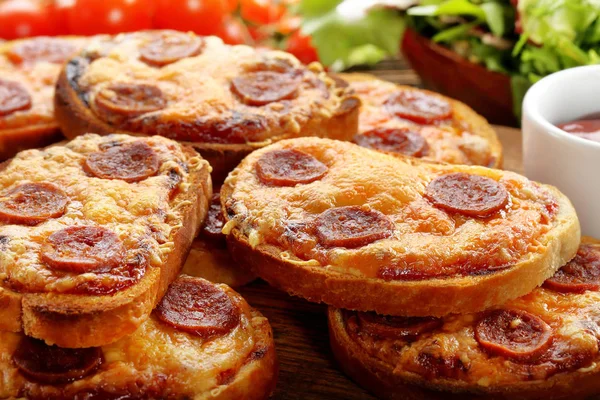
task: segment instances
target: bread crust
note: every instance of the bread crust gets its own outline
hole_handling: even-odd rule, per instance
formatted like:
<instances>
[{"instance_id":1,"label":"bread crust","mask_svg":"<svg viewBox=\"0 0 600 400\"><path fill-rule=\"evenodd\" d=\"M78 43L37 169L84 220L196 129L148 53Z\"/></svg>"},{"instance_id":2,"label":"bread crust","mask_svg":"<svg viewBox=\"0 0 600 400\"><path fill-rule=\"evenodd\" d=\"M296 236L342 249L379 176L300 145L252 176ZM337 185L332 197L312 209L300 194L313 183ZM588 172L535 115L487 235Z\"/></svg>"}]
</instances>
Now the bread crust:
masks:
<instances>
[{"instance_id":1,"label":"bread crust","mask_svg":"<svg viewBox=\"0 0 600 400\"><path fill-rule=\"evenodd\" d=\"M379 358L372 355L350 336L342 310L330 307L328 311L328 319L331 347L340 368L355 381L382 399L422 400L465 399L471 400L486 399L584 399L600 392L600 368L598 362L598 353L587 367L559 372L544 379L525 380L517 375L512 383L482 385L470 383L463 380L446 378L438 376L431 379L402 368L403 364L396 364L392 361L386 362L384 357ZM378 347L377 342L373 342L373 352L383 351L383 347ZM585 238L584 243L600 244L598 240ZM454 333L451 322L447 332L445 327L443 331L449 335ZM406 346L415 346L417 342L411 342ZM466 353L460 352L460 356L470 357ZM456 340L464 340L457 333ZM522 300L527 302L532 300Z\"/></svg>"},{"instance_id":2,"label":"bread crust","mask_svg":"<svg viewBox=\"0 0 600 400\"><path fill-rule=\"evenodd\" d=\"M278 364L271 327L267 319L258 311L250 307L240 295L226 286L220 285L240 312L240 322L233 330L223 336L204 338L174 328L160 321L154 314L140 326L139 330L109 345L100 347L106 359L95 372L71 383L56 385L40 383L23 376L11 360L22 334L0 332L0 337L3 341L0 348L2 370L12 378L0 383L0 398L61 399L65 398L88 399L122 398L189 398L209 400L266 400L275 388L278 375ZM143 348L147 352L142 358L139 353ZM203 359L193 360L198 355Z\"/></svg>"},{"instance_id":3,"label":"bread crust","mask_svg":"<svg viewBox=\"0 0 600 400\"><path fill-rule=\"evenodd\" d=\"M181 204L183 220L181 226L175 228L172 237L174 247L161 268L148 268L140 281L130 287L107 296L84 296L76 294L42 293L19 293L4 287L0 289L0 303L9 305L0 310L0 315L4 317L0 323L0 330L15 332L23 332L28 335L65 348L79 348L100 346L111 343L136 330L139 325L144 322L156 304L163 296L168 286L178 275L201 224L206 216L212 191L212 187L208 165L204 164L202 168L190 170L188 183L198 191L187 190L171 200L171 204ZM185 146L183 150L188 159L197 156L197 152Z\"/></svg>"},{"instance_id":4,"label":"bread crust","mask_svg":"<svg viewBox=\"0 0 600 400\"><path fill-rule=\"evenodd\" d=\"M467 105L457 100L426 90L403 85L393 85L389 82L384 81L371 74L359 73L342 73L337 75L351 84L350 85L351 89L353 83L362 82L372 85L374 89L380 87L382 92L386 90L391 93L394 87L414 91L418 91L444 100L452 106L454 116L451 126L447 127L452 131L460 132L466 131L482 139L488 144L488 148L490 159L485 163L473 163L493 168L502 168L503 162L503 155L502 146L494 130L486 120ZM368 120L361 121L359 131L362 132L378 127L389 126L400 126L407 124L404 122L374 123ZM455 163L452 159L446 158L443 153L433 157L424 157L428 160ZM359 94L365 108L369 103L369 95L362 96ZM436 139L435 136L430 139L432 142L439 141L444 141L449 139ZM381 112L382 107L377 107L377 111L372 112ZM438 125L433 124L431 128L438 128Z\"/></svg>"},{"instance_id":5,"label":"bread crust","mask_svg":"<svg viewBox=\"0 0 600 400\"><path fill-rule=\"evenodd\" d=\"M549 277L576 254L580 237L579 223L574 210L568 199L553 187L544 187L558 200L558 214L550 231L538 239L546 251L526 254L511 267L479 276L461 276L415 280L395 280L389 281L379 278L361 276L337 271L304 261L275 245L263 242L252 247L248 235L234 224L228 235L228 246L235 260L272 285L313 302L321 302L340 308L364 311L375 311L381 314L415 316L441 316L451 313L476 312L521 296L529 292ZM227 214L227 201L232 198L238 169L246 167L242 164L230 177L221 190L222 206L227 219L231 220L236 216ZM286 142L284 146L301 140L306 141L311 139L296 139ZM410 161L417 165L422 161ZM321 148L328 145L322 142Z\"/></svg>"},{"instance_id":6,"label":"bread crust","mask_svg":"<svg viewBox=\"0 0 600 400\"><path fill-rule=\"evenodd\" d=\"M173 130L169 132L169 137L191 146L203 156L210 164L212 168L212 178L215 185L220 185L225 179L228 173L235 168L243 158L256 149L261 148L275 141L297 136L310 136L327 137L339 140L350 140L357 131L360 101L354 96L343 93L340 97L340 105L335 109L330 111L330 115L326 116L314 115L301 125L298 132L288 131L278 135L273 135L264 141L256 142L247 139L245 143L224 143L190 142ZM118 132L133 135L141 135L138 131L120 129L101 120L81 98L78 92L74 89L75 81L69 77L69 68L76 68L68 65L61 73L58 80L55 99L55 109L56 117L65 136L71 139L87 132L105 134Z\"/></svg>"}]
</instances>

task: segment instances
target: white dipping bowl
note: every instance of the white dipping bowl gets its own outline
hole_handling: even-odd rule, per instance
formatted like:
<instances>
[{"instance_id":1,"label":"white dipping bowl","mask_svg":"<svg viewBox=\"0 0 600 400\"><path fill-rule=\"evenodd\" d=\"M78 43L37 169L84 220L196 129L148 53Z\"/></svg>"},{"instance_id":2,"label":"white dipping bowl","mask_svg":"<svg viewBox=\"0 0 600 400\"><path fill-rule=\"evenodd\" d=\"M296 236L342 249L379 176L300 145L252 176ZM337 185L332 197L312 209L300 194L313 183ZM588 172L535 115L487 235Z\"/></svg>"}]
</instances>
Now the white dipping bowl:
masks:
<instances>
[{"instance_id":1,"label":"white dipping bowl","mask_svg":"<svg viewBox=\"0 0 600 400\"><path fill-rule=\"evenodd\" d=\"M548 76L536 83L526 94L523 105L523 153L525 174L530 179L555 186L569 198L575 207L580 220L583 234L600 239L600 143L578 137L559 129L556 124L572 121L588 115L600 112L600 65L572 68Z\"/></svg>"}]
</instances>

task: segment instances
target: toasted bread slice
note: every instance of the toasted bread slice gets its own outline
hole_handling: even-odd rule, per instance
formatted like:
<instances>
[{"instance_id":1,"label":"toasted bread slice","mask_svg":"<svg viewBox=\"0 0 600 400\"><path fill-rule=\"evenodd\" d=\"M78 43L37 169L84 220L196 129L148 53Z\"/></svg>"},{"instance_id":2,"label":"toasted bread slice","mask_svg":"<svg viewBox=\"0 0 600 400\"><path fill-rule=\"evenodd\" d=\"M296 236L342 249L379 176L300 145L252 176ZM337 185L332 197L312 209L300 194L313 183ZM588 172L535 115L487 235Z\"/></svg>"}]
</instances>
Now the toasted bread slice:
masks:
<instances>
[{"instance_id":1,"label":"toasted bread slice","mask_svg":"<svg viewBox=\"0 0 600 400\"><path fill-rule=\"evenodd\" d=\"M300 138L280 142L252 153L229 176L221 190L221 201L227 222L223 229L234 258L273 285L311 301L322 302L341 308L366 311L373 310L383 314L415 316L437 316L454 313L479 311L530 292L576 254L580 236L579 222L570 201L555 188L535 183L515 173L481 167L430 163L407 157L394 157L346 142L315 138Z\"/></svg>"},{"instance_id":2,"label":"toasted bread slice","mask_svg":"<svg viewBox=\"0 0 600 400\"><path fill-rule=\"evenodd\" d=\"M62 347L85 347L105 345L135 331L144 321L179 272L207 211L212 189L208 164L194 150L162 137L136 138L124 135L97 136L90 133L64 145L53 146L43 150L27 150L3 165L0 175L0 274L2 281L0 288L0 330L24 333Z\"/></svg>"},{"instance_id":3,"label":"toasted bread slice","mask_svg":"<svg viewBox=\"0 0 600 400\"><path fill-rule=\"evenodd\" d=\"M5 160L26 149L42 147L58 141L62 138L54 114L53 106L55 85L65 60L76 52L83 46L86 39L78 37L37 37L0 43L0 85L7 89L8 97L0 101L12 101L11 105L0 104L0 160Z\"/></svg>"},{"instance_id":4,"label":"toasted bread slice","mask_svg":"<svg viewBox=\"0 0 600 400\"><path fill-rule=\"evenodd\" d=\"M576 258L543 285L523 297L479 314L452 315L442 319L389 317L330 308L328 312L332 348L341 369L360 384L382 399L582 399L600 392L600 358L598 342L600 334L597 316L600 309L600 273L600 241L585 237Z\"/></svg>"},{"instance_id":5,"label":"toasted bread slice","mask_svg":"<svg viewBox=\"0 0 600 400\"><path fill-rule=\"evenodd\" d=\"M215 285L201 279L182 276L174 282L156 311L133 333L101 348L75 349L62 349L16 333L0 332L0 369L10 378L0 381L0 398L57 399L114 399L118 398L153 399L202 399L251 400L266 399L274 388L277 377L277 363L271 328L266 318L249 306L241 296L225 285ZM180 298L189 295L180 289L194 291L196 302L202 302L204 314L199 317L193 303L187 303L191 308L181 308ZM203 328L196 331L190 329L192 324ZM173 326L173 318L182 325Z\"/></svg>"},{"instance_id":6,"label":"toasted bread slice","mask_svg":"<svg viewBox=\"0 0 600 400\"><path fill-rule=\"evenodd\" d=\"M222 283L232 287L239 287L247 284L257 278L248 269L242 267L232 259L227 248L226 237L222 234L223 220L220 199L219 190L215 188L208 214L200 233L193 243L183 268L182 273L192 276L203 278L215 283Z\"/></svg>"},{"instance_id":7,"label":"toasted bread slice","mask_svg":"<svg viewBox=\"0 0 600 400\"><path fill-rule=\"evenodd\" d=\"M464 103L433 92L408 86L398 85L377 78L368 74L349 73L337 75L348 83L350 88L362 101L359 120L359 133L353 140L360 145L379 150L422 158L427 160L457 164L478 165L501 169L503 157L501 144L494 130L485 119ZM412 106L404 104L399 108L399 94L401 99L413 97Z\"/></svg>"},{"instance_id":8,"label":"toasted bread slice","mask_svg":"<svg viewBox=\"0 0 600 400\"><path fill-rule=\"evenodd\" d=\"M212 166L214 183L219 184L234 167L251 151L278 140L300 136L324 136L349 141L357 131L359 101L334 83L317 63L305 66L291 55L283 52L258 50L245 46L228 46L217 37L203 37L172 31L148 31L96 39L69 62L59 78L55 104L57 118L65 135L70 138L91 131L103 134L115 132L149 135L157 134L191 144Z\"/></svg>"}]
</instances>

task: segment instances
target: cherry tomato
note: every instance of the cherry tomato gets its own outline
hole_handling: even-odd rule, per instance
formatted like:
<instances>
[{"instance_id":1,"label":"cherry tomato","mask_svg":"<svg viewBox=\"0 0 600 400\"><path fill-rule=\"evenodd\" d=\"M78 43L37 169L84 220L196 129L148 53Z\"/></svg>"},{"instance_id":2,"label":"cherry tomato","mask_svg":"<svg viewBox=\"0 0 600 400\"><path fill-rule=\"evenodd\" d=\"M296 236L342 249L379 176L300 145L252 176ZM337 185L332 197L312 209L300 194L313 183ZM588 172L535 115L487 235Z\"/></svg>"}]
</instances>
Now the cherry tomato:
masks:
<instances>
[{"instance_id":1,"label":"cherry tomato","mask_svg":"<svg viewBox=\"0 0 600 400\"><path fill-rule=\"evenodd\" d=\"M216 34L219 30L221 25L233 3L229 0L156 0L157 4L157 8L154 20L156 28L163 28L194 32L201 35L209 35Z\"/></svg>"},{"instance_id":2,"label":"cherry tomato","mask_svg":"<svg viewBox=\"0 0 600 400\"><path fill-rule=\"evenodd\" d=\"M6 0L0 2L0 38L9 39L13 39L21 37L47 35L55 35L67 33L62 28L62 24L57 11L52 1L48 0Z\"/></svg>"},{"instance_id":3,"label":"cherry tomato","mask_svg":"<svg viewBox=\"0 0 600 400\"><path fill-rule=\"evenodd\" d=\"M307 64L314 61L318 61L318 54L316 50L312 45L311 37L304 35L298 30L291 35L287 40L286 47L286 51L292 54L298 58L302 63Z\"/></svg>"},{"instance_id":4,"label":"cherry tomato","mask_svg":"<svg viewBox=\"0 0 600 400\"><path fill-rule=\"evenodd\" d=\"M76 0L74 5L70 6L65 6L65 11L69 33L80 35L90 35L102 33L109 33L113 34L121 32L128 32L152 28L153 2L144 0Z\"/></svg>"},{"instance_id":5,"label":"cherry tomato","mask_svg":"<svg viewBox=\"0 0 600 400\"><path fill-rule=\"evenodd\" d=\"M248 40L249 33L247 27L237 18L231 16L227 16L223 21L216 35L222 39L226 44L234 45L239 44L246 44Z\"/></svg>"},{"instance_id":6,"label":"cherry tomato","mask_svg":"<svg viewBox=\"0 0 600 400\"><path fill-rule=\"evenodd\" d=\"M285 14L277 23L276 27L276 31L284 35L288 35L294 32L300 28L301 22L302 20L300 16L288 14Z\"/></svg>"},{"instance_id":7,"label":"cherry tomato","mask_svg":"<svg viewBox=\"0 0 600 400\"><path fill-rule=\"evenodd\" d=\"M237 10L239 6L239 0L227 0L226 3L226 11L229 15L230 14Z\"/></svg>"},{"instance_id":8,"label":"cherry tomato","mask_svg":"<svg viewBox=\"0 0 600 400\"><path fill-rule=\"evenodd\" d=\"M241 16L246 20L258 24L270 24L278 21L285 13L287 9L283 1L278 0L240 0L241 8Z\"/></svg>"},{"instance_id":9,"label":"cherry tomato","mask_svg":"<svg viewBox=\"0 0 600 400\"><path fill-rule=\"evenodd\" d=\"M271 35L268 30L269 27L263 26L248 26L247 28L251 37L255 43L260 43L265 40L269 39Z\"/></svg>"}]
</instances>

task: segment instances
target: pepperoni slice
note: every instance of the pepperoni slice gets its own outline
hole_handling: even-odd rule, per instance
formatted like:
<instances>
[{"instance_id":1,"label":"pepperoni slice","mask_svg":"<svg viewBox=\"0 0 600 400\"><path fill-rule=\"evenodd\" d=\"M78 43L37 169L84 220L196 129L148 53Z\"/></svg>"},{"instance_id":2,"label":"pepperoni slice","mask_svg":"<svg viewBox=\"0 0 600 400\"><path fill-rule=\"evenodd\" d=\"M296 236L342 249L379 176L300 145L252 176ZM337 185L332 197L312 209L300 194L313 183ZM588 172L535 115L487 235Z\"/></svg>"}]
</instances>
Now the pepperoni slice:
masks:
<instances>
[{"instance_id":1,"label":"pepperoni slice","mask_svg":"<svg viewBox=\"0 0 600 400\"><path fill-rule=\"evenodd\" d=\"M99 91L95 98L95 104L100 114L110 120L114 119L115 115L121 117L134 118L143 114L160 110L166 107L166 101L163 92L157 87L152 85L120 82L121 83L115 83Z\"/></svg>"},{"instance_id":2,"label":"pepperoni slice","mask_svg":"<svg viewBox=\"0 0 600 400\"><path fill-rule=\"evenodd\" d=\"M347 206L328 209L319 215L313 222L318 240L323 246L330 247L338 247L355 248L360 247L384 238L390 237L393 233L394 225L388 217L380 212L375 210L366 210L356 206Z\"/></svg>"},{"instance_id":3,"label":"pepperoni slice","mask_svg":"<svg viewBox=\"0 0 600 400\"><path fill-rule=\"evenodd\" d=\"M223 238L222 230L224 223L224 218L222 214L221 204L220 199L220 195L218 192L213 194L210 207L207 215L205 224L202 231L203 236L215 240L219 240Z\"/></svg>"},{"instance_id":4,"label":"pepperoni slice","mask_svg":"<svg viewBox=\"0 0 600 400\"><path fill-rule=\"evenodd\" d=\"M425 195L435 206L444 210L461 214L471 217L487 217L503 208L507 205L509 196L507 191L503 185L492 179L485 177L463 173L453 173L436 177L426 188Z\"/></svg>"},{"instance_id":5,"label":"pepperoni slice","mask_svg":"<svg viewBox=\"0 0 600 400\"><path fill-rule=\"evenodd\" d=\"M399 90L390 96L384 103L387 111L391 114L403 119L406 119L419 124L431 124L438 121L443 121L452 117L452 107L447 101L439 97L417 90Z\"/></svg>"},{"instance_id":6,"label":"pepperoni slice","mask_svg":"<svg viewBox=\"0 0 600 400\"><path fill-rule=\"evenodd\" d=\"M153 149L146 143L142 141L135 141L117 146L111 147L106 150L93 153L88 156L84 165L85 170L98 178L107 179L119 179L128 182L138 182L156 174L159 168L159 160L157 155Z\"/></svg>"},{"instance_id":7,"label":"pepperoni slice","mask_svg":"<svg viewBox=\"0 0 600 400\"><path fill-rule=\"evenodd\" d=\"M384 338L396 339L403 338L413 338L420 335L434 330L442 326L443 322L440 318L428 317L403 317L385 316L377 314L373 312L358 312L358 318L361 328L370 334Z\"/></svg>"},{"instance_id":8,"label":"pepperoni slice","mask_svg":"<svg viewBox=\"0 0 600 400\"><path fill-rule=\"evenodd\" d=\"M296 97L300 84L300 80L288 73L282 73L271 71L258 71L254 72L248 72L241 76L234 78L232 82L232 89L241 99L246 104L253 106L260 106L287 99L291 99Z\"/></svg>"},{"instance_id":9,"label":"pepperoni slice","mask_svg":"<svg viewBox=\"0 0 600 400\"><path fill-rule=\"evenodd\" d=\"M335 74L329 73L328 76L334 81L336 88L348 88L350 85L346 80Z\"/></svg>"},{"instance_id":10,"label":"pepperoni slice","mask_svg":"<svg viewBox=\"0 0 600 400\"><path fill-rule=\"evenodd\" d=\"M74 44L66 40L58 38L39 37L27 40L21 41L14 45L7 53L7 57L15 64L27 63L46 62L62 64L77 50Z\"/></svg>"},{"instance_id":11,"label":"pepperoni slice","mask_svg":"<svg viewBox=\"0 0 600 400\"><path fill-rule=\"evenodd\" d=\"M59 188L53 184L45 182L38 183L27 183L19 185L11 190L3 196L0 196L0 222L15 224L34 225L51 218L57 218L63 215L66 210L68 199L67 195Z\"/></svg>"},{"instance_id":12,"label":"pepperoni slice","mask_svg":"<svg viewBox=\"0 0 600 400\"><path fill-rule=\"evenodd\" d=\"M30 95L25 87L21 83L4 79L0 79L0 117L8 115L18 111L21 111L30 109L32 105L32 100Z\"/></svg>"},{"instance_id":13,"label":"pepperoni slice","mask_svg":"<svg viewBox=\"0 0 600 400\"><path fill-rule=\"evenodd\" d=\"M103 351L99 348L66 349L55 346L48 346L43 341L24 336L21 340L19 345L13 356L13 361L19 370L24 376L33 381L44 384L59 384L66 383L81 379L92 374L100 367L104 360Z\"/></svg>"},{"instance_id":14,"label":"pepperoni slice","mask_svg":"<svg viewBox=\"0 0 600 400\"><path fill-rule=\"evenodd\" d=\"M581 245L575 258L556 272L554 276L544 282L543 286L558 292L567 293L582 293L589 290L594 291L600 290L600 248L588 245Z\"/></svg>"},{"instance_id":15,"label":"pepperoni slice","mask_svg":"<svg viewBox=\"0 0 600 400\"><path fill-rule=\"evenodd\" d=\"M145 44L140 49L140 56L141 60L148 64L155 66L162 66L170 64L185 58L199 55L203 48L204 42L201 38L180 32L163 32L153 35L152 40Z\"/></svg>"},{"instance_id":16,"label":"pepperoni slice","mask_svg":"<svg viewBox=\"0 0 600 400\"><path fill-rule=\"evenodd\" d=\"M311 155L292 149L284 149L269 152L261 156L256 165L256 170L258 178L263 184L277 186L293 186L297 184L305 184L310 183L323 177L327 171L328 167Z\"/></svg>"},{"instance_id":17,"label":"pepperoni slice","mask_svg":"<svg viewBox=\"0 0 600 400\"><path fill-rule=\"evenodd\" d=\"M527 312L519 310L505 310L493 311L477 323L475 330L475 337L484 350L493 355L505 357L521 361L529 361L538 357L551 346L553 336L551 327L540 318Z\"/></svg>"},{"instance_id":18,"label":"pepperoni slice","mask_svg":"<svg viewBox=\"0 0 600 400\"><path fill-rule=\"evenodd\" d=\"M426 140L414 128L406 127L401 128L377 128L355 136L354 141L360 146L380 151L387 152L396 153L414 157L422 157L428 154L429 150L429 146Z\"/></svg>"},{"instance_id":19,"label":"pepperoni slice","mask_svg":"<svg viewBox=\"0 0 600 400\"><path fill-rule=\"evenodd\" d=\"M216 336L223 336L235 328L239 323L239 311L225 292L217 286L203 279L182 276L171 285L156 310L159 319L169 325L181 330L195 334L203 338L208 338Z\"/></svg>"},{"instance_id":20,"label":"pepperoni slice","mask_svg":"<svg viewBox=\"0 0 600 400\"><path fill-rule=\"evenodd\" d=\"M49 267L56 270L76 273L97 272L107 272L116 267L123 261L125 251L122 244L115 233L106 228L94 226L73 226L55 232L48 237L41 250L41 256L44 263Z\"/></svg>"}]
</instances>

